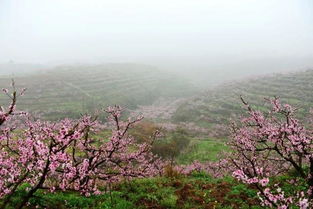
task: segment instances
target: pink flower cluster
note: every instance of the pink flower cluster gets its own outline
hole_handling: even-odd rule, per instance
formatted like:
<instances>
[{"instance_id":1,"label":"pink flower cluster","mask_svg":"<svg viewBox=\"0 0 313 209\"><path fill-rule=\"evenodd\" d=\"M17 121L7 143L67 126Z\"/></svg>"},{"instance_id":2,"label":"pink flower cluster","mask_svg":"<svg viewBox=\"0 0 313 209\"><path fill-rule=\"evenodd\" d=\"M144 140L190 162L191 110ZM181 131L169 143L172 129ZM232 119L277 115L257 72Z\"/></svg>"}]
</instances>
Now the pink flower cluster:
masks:
<instances>
[{"instance_id":1,"label":"pink flower cluster","mask_svg":"<svg viewBox=\"0 0 313 209\"><path fill-rule=\"evenodd\" d=\"M307 131L294 116L295 109L287 104L283 106L276 97L275 99L269 100L272 105L272 110L266 113L255 110L246 102L242 100L248 111L248 117L243 118L240 125L233 124L232 128L233 132L233 136L230 145L233 150L232 154L229 160L233 165L233 176L237 179L245 183L255 185L259 190L259 196L264 206L282 208L289 208L293 205L297 205L303 209L312 207L312 202L313 196L309 189L313 187L313 141L312 131ZM269 183L269 177L278 175L291 170L292 168L307 184L307 191L302 191L302 196L295 194L288 198L280 188L273 192Z\"/></svg>"},{"instance_id":2,"label":"pink flower cluster","mask_svg":"<svg viewBox=\"0 0 313 209\"><path fill-rule=\"evenodd\" d=\"M230 169L229 168L230 164L229 163L226 159L221 159L221 160L217 162L213 162L209 161L204 163L198 162L200 161L195 161L190 164L186 165L178 165L173 168L180 173L185 175L189 175L193 173L194 172L203 172L208 174L212 176L212 177L219 178L229 174Z\"/></svg>"},{"instance_id":3,"label":"pink flower cluster","mask_svg":"<svg viewBox=\"0 0 313 209\"><path fill-rule=\"evenodd\" d=\"M13 128L6 126L2 123L10 121L9 115L14 114L14 108L16 100L16 91L14 91L11 104L8 111L0 111L0 182L0 198L3 198L3 207L10 202L12 196L22 184L28 183L27 193L20 205L16 208L22 208L38 189L44 189L48 191L63 190L77 191L85 195L98 194L102 192L101 188L112 182L131 178L153 176L160 174L163 170L161 159L151 153L151 144L136 144L131 136L129 136L128 131L133 125L142 119L142 116L134 120L129 118L126 122L120 119L122 109L118 106L108 107L106 111L112 124L112 135L108 138L102 138L96 137L96 132L100 130L102 126L97 122L96 118L89 116L84 116L78 120L72 120L66 119L59 122L51 122L33 121L26 119L22 127ZM8 94L7 90L3 91Z\"/></svg>"}]
</instances>

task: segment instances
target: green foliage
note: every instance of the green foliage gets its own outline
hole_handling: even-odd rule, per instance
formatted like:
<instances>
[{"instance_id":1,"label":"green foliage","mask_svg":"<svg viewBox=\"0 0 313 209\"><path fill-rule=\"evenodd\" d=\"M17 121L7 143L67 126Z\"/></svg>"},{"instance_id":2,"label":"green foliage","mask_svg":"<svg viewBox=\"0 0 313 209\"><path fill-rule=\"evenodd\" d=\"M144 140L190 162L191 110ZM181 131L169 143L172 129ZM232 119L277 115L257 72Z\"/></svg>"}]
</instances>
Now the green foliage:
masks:
<instances>
[{"instance_id":1,"label":"green foliage","mask_svg":"<svg viewBox=\"0 0 313 209\"><path fill-rule=\"evenodd\" d=\"M165 137L156 141L153 145L152 150L152 152L166 159L168 159L173 160L183 152L188 146L191 140L187 133L182 130L179 129L175 131L167 133Z\"/></svg>"},{"instance_id":2,"label":"green foliage","mask_svg":"<svg viewBox=\"0 0 313 209\"><path fill-rule=\"evenodd\" d=\"M112 191L98 196L84 197L77 193L63 192L50 193L42 190L36 192L34 197L30 201L29 208L35 208L64 209L68 208L85 209L98 209L102 208L113 209L143 209L148 208L167 209L212 208L248 208L253 206L252 203L257 204L254 190L248 188L244 185L237 182L230 178L220 179L215 179L203 173L196 173L189 177L168 178L164 177L154 178L146 178L129 181L114 185ZM22 193L18 193L14 198L15 203L7 208L9 209L14 208L14 204L17 204L23 195ZM240 198L245 198L247 201L240 201ZM232 205L237 207L228 207Z\"/></svg>"},{"instance_id":3,"label":"green foliage","mask_svg":"<svg viewBox=\"0 0 313 209\"><path fill-rule=\"evenodd\" d=\"M156 131L162 129L159 127L154 123L150 121L144 120L140 122L135 126L135 127L130 130L130 135L132 135L138 144L139 143L151 143L152 138L151 138L155 133Z\"/></svg>"},{"instance_id":4,"label":"green foliage","mask_svg":"<svg viewBox=\"0 0 313 209\"><path fill-rule=\"evenodd\" d=\"M246 209L250 208L255 209L261 209L257 195L257 191L253 186L240 183L231 177L227 177L220 179L213 178L203 173L195 173L187 177L181 176L177 178L168 178L164 177L136 179L132 181L128 181L113 185L112 191L96 196L85 197L77 193L63 192L50 193L42 190L36 192L34 197L30 201L28 208L34 208L65 209L69 208L80 209L144 209L148 208L165 209L189 209L194 208L203 209L207 208L224 209L241 208ZM292 184L288 183L292 176L285 175L272 178L271 181L273 185L279 183L280 187L285 191L286 195L291 194L304 189L302 185L296 187ZM14 198L13 204L7 207L9 209L14 209L14 205L18 204L24 194L21 188ZM25 188L27 185L23 185Z\"/></svg>"},{"instance_id":5,"label":"green foliage","mask_svg":"<svg viewBox=\"0 0 313 209\"><path fill-rule=\"evenodd\" d=\"M218 154L222 152L223 151L229 151L229 149L225 143L226 143L226 141L222 139L193 139L190 143L190 144L181 154L177 159L177 162L183 164L187 164L197 160L201 162L210 161L214 161L218 159Z\"/></svg>"}]
</instances>

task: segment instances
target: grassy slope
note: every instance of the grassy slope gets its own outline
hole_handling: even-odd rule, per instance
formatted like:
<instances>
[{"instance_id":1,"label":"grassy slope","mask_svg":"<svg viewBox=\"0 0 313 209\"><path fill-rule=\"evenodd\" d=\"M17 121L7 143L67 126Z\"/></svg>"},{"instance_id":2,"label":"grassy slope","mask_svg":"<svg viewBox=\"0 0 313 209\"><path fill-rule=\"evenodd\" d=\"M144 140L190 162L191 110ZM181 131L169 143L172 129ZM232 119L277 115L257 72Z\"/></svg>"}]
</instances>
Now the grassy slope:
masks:
<instances>
[{"instance_id":1,"label":"grassy slope","mask_svg":"<svg viewBox=\"0 0 313 209\"><path fill-rule=\"evenodd\" d=\"M207 93L197 97L183 104L177 109L172 118L175 121L190 121L195 122L199 125L209 127L216 124L224 124L228 122L230 118L234 115L243 113L241 102L239 98L241 94L250 103L260 110L264 110L264 98L279 96L282 100L299 108L299 116L302 117L307 114L313 103L313 70L308 70L308 71L289 74L279 74L272 76L261 77L243 81L238 81L220 86L207 92Z\"/></svg>"},{"instance_id":2,"label":"grassy slope","mask_svg":"<svg viewBox=\"0 0 313 209\"><path fill-rule=\"evenodd\" d=\"M189 96L194 93L195 89L184 79L173 74L162 72L150 66L131 64L107 64L109 65L86 66L74 66L62 67L42 73L15 77L16 82L19 87L25 87L29 89L26 94L19 102L19 108L24 110L44 112L49 119L64 117L64 113L68 114L65 116L73 117L93 109L114 104L118 104L130 108L134 108L140 104L150 104L160 97L176 97ZM0 81L3 88L9 86L10 81L9 77L1 77ZM6 98L1 95L0 103L3 104Z\"/></svg>"},{"instance_id":3,"label":"grassy slope","mask_svg":"<svg viewBox=\"0 0 313 209\"><path fill-rule=\"evenodd\" d=\"M175 177L164 177L139 179L115 185L112 192L98 196L84 197L76 193L66 193L58 192L53 194L49 193L47 194L43 191L36 192L35 197L31 199L29 208L39 208L62 209L68 208L79 209L149 209L196 209L209 209L213 208L217 209L246 208L259 208L256 194L256 190L251 189L242 184L239 184L230 178L227 178L218 180L202 174L199 174L188 177L179 176ZM17 205L23 193L19 193L14 199ZM14 203L7 209L14 209Z\"/></svg>"},{"instance_id":4,"label":"grassy slope","mask_svg":"<svg viewBox=\"0 0 313 209\"><path fill-rule=\"evenodd\" d=\"M67 192L46 193L46 191L37 191L32 199L30 199L28 209L35 208L41 209L45 208L54 209L65 209L69 208L76 209L166 209L259 209L268 207L261 207L257 194L258 191L252 186L248 186L238 182L232 178L228 177L217 179L201 173L195 173L190 176L179 176L150 178L138 179L117 184L112 186L112 191L98 196L85 197L73 192ZM287 196L297 191L301 191L302 186L296 187L288 182L291 178L287 176L281 176L270 179L273 185L279 182L281 187ZM13 209L19 202L24 193L21 192L16 195L12 204L6 209Z\"/></svg>"},{"instance_id":5,"label":"grassy slope","mask_svg":"<svg viewBox=\"0 0 313 209\"><path fill-rule=\"evenodd\" d=\"M179 164L187 164L191 163L196 160L201 161L199 162L213 161L217 160L219 153L223 152L224 151L228 151L229 149L226 144L226 141L221 139L210 139L212 138L200 139L194 138L190 143L189 145L176 159Z\"/></svg>"}]
</instances>

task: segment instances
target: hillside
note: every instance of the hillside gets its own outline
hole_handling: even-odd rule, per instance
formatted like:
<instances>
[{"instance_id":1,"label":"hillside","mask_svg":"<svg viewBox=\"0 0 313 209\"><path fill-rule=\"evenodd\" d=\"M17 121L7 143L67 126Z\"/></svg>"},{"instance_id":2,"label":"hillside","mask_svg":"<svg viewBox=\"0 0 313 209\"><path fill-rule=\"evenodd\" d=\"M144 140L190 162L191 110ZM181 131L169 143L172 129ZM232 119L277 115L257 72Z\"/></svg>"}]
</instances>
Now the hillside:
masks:
<instances>
[{"instance_id":1,"label":"hillside","mask_svg":"<svg viewBox=\"0 0 313 209\"><path fill-rule=\"evenodd\" d=\"M257 108L261 109L265 102L264 98L278 96L281 100L299 108L298 111L298 115L301 119L305 114L307 114L313 103L313 70L309 70L305 71L286 74L277 74L270 76L257 77L253 79L241 80L236 81L222 85L210 90L203 94L187 101L180 105L173 114L172 119L175 122L193 122L202 127L209 128L218 129L219 125L226 124L232 116L243 113L242 105L240 99L241 94L249 103Z\"/></svg>"},{"instance_id":2,"label":"hillside","mask_svg":"<svg viewBox=\"0 0 313 209\"><path fill-rule=\"evenodd\" d=\"M44 65L37 64L23 63L16 63L12 61L5 63L0 63L0 75L7 75L11 76L24 74L38 72L46 68Z\"/></svg>"},{"instance_id":3,"label":"hillside","mask_svg":"<svg viewBox=\"0 0 313 209\"><path fill-rule=\"evenodd\" d=\"M34 74L20 75L14 78L18 87L26 87L28 90L24 97L20 98L19 103L19 108L38 113L49 119L55 119L65 117L76 117L83 113L102 107L109 105L118 104L131 109L135 108L139 105L147 105L152 103L159 98L176 98L190 96L195 92L195 88L184 79L172 74L160 71L150 66L131 64L106 64L108 65L86 66L64 66ZM2 76L0 80L2 88L9 86L11 77L7 76ZM3 95L0 98L1 104L5 103L6 99Z\"/></svg>"}]
</instances>

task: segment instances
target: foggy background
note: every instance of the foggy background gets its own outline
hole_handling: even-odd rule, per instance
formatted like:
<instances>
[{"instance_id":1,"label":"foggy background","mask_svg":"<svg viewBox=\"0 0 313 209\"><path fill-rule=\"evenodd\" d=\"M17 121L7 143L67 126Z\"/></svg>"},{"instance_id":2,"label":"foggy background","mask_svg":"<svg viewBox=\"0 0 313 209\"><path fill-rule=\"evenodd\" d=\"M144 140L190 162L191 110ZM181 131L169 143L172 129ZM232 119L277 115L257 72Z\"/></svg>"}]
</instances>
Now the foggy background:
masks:
<instances>
[{"instance_id":1,"label":"foggy background","mask_svg":"<svg viewBox=\"0 0 313 209\"><path fill-rule=\"evenodd\" d=\"M0 63L29 63L37 65L32 67L66 64L95 64L113 62L125 62L150 64L166 70L172 70L187 74L204 74L210 76L213 72L217 80L226 76L231 77L281 71L291 71L313 67L313 0L169 0L110 0L0 0Z\"/></svg>"},{"instance_id":2,"label":"foggy background","mask_svg":"<svg viewBox=\"0 0 313 209\"><path fill-rule=\"evenodd\" d=\"M174 124L191 122L193 127L211 129L216 125L224 125L233 114L240 114L240 102L239 95L244 95L256 106L262 106L264 97L280 96L287 103L303 108L302 116L312 107L313 53L313 0L308 0L0 0L0 78L1 88L10 86L11 78L15 80L19 88L28 88L27 93L19 102L19 108L46 120L58 120L64 117L77 118L83 113L90 113L102 107L118 104L128 109L130 114L135 111L149 119ZM5 104L8 98L0 93L0 104Z\"/></svg>"}]
</instances>

